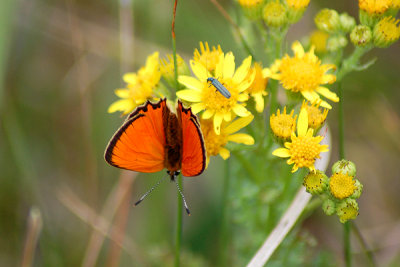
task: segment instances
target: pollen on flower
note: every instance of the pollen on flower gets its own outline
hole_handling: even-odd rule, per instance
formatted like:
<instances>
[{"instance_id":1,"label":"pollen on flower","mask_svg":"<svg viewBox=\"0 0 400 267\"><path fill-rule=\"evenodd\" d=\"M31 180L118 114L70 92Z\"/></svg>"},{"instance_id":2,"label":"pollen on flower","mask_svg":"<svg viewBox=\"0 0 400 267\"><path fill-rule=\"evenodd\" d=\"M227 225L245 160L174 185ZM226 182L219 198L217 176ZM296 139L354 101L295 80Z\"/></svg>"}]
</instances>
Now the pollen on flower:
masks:
<instances>
[{"instance_id":1,"label":"pollen on flower","mask_svg":"<svg viewBox=\"0 0 400 267\"><path fill-rule=\"evenodd\" d=\"M194 61L201 63L205 68L206 66L207 70L211 72L214 71L219 60L220 56L223 52L219 44L217 47L213 46L211 50L207 42L200 42L200 51L196 48L194 52Z\"/></svg>"},{"instance_id":2,"label":"pollen on flower","mask_svg":"<svg viewBox=\"0 0 400 267\"><path fill-rule=\"evenodd\" d=\"M392 0L359 0L359 7L360 9L365 11L369 14L371 15L378 14L382 14L388 10L392 3Z\"/></svg>"},{"instance_id":3,"label":"pollen on flower","mask_svg":"<svg viewBox=\"0 0 400 267\"><path fill-rule=\"evenodd\" d=\"M348 197L352 195L356 189L355 182L355 181L352 176L346 175L348 174L338 173L334 173L330 179L329 184L330 191L333 196L338 199L343 199Z\"/></svg>"},{"instance_id":4,"label":"pollen on flower","mask_svg":"<svg viewBox=\"0 0 400 267\"><path fill-rule=\"evenodd\" d=\"M294 93L299 92L308 100L312 103L320 101L320 105L329 109L332 107L320 98L319 94L335 102L339 102L339 99L335 93L332 92L327 88L320 85L330 83L336 82L336 76L332 74L326 74L327 71L335 68L335 65L329 64L321 64L321 61L315 56L313 47L309 52L305 53L304 49L299 42L296 42L291 46L296 56L292 57L285 55L282 59L276 60L274 64L269 68L264 69L263 73L265 77L269 77L273 79L280 80L280 82L285 89L294 92Z\"/></svg>"},{"instance_id":5,"label":"pollen on flower","mask_svg":"<svg viewBox=\"0 0 400 267\"><path fill-rule=\"evenodd\" d=\"M276 115L272 114L270 117L270 125L271 129L275 136L277 136L277 137L285 140L289 139L296 128L296 123L297 115L294 115L294 110L291 111L290 114L286 114L286 107L284 107L282 114L278 108Z\"/></svg>"},{"instance_id":6,"label":"pollen on flower","mask_svg":"<svg viewBox=\"0 0 400 267\"><path fill-rule=\"evenodd\" d=\"M321 146L323 146L319 144L320 138L309 136L292 136L292 143L285 143L285 146L290 150L291 158L288 160L292 163L294 163L297 168L306 167L313 171L315 170L314 164L316 159L320 158Z\"/></svg>"},{"instance_id":7,"label":"pollen on flower","mask_svg":"<svg viewBox=\"0 0 400 267\"><path fill-rule=\"evenodd\" d=\"M398 40L400 36L400 31L399 20L394 18L390 16L386 17L385 17L376 24L373 30L373 32L374 44L379 47L386 47Z\"/></svg>"},{"instance_id":8,"label":"pollen on flower","mask_svg":"<svg viewBox=\"0 0 400 267\"><path fill-rule=\"evenodd\" d=\"M291 8L296 9L302 9L306 8L309 5L310 1L311 0L286 0L287 5Z\"/></svg>"},{"instance_id":9,"label":"pollen on flower","mask_svg":"<svg viewBox=\"0 0 400 267\"><path fill-rule=\"evenodd\" d=\"M306 108L308 113L308 125L309 127L314 129L315 130L319 129L323 124L325 121L328 113L328 109L322 109L324 110L319 109L320 104L312 104L312 105L307 101L303 101L302 107Z\"/></svg>"}]
</instances>

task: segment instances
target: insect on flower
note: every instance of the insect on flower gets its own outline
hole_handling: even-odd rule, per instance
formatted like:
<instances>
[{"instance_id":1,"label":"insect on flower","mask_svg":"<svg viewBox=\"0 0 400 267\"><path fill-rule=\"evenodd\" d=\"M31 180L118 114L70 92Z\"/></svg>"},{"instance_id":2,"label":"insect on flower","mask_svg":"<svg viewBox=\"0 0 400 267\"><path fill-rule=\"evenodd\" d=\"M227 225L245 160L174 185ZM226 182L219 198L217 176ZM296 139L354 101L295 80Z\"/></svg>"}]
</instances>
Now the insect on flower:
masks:
<instances>
[{"instance_id":1,"label":"insect on flower","mask_svg":"<svg viewBox=\"0 0 400 267\"><path fill-rule=\"evenodd\" d=\"M204 142L197 117L192 112L190 108L186 109L179 100L176 114L172 112L167 105L167 101L165 98L155 103L148 101L143 105L135 109L127 118L123 125L119 128L111 139L105 151L105 160L111 165L120 168L139 172L150 173L161 171L162 169L166 168L171 180L175 182L183 200L188 215L190 215L185 199L179 186L175 178L180 174L180 170L185 177L199 176L204 170L206 165L206 154ZM160 181L141 197L135 204L136 207L146 196L158 186L165 177L163 177Z\"/></svg>"},{"instance_id":2,"label":"insect on flower","mask_svg":"<svg viewBox=\"0 0 400 267\"><path fill-rule=\"evenodd\" d=\"M218 81L219 80L212 77L208 77L210 78L207 78L207 82L210 82L222 95L228 99L232 96L231 95L230 92L226 89L224 85L223 85Z\"/></svg>"}]
</instances>

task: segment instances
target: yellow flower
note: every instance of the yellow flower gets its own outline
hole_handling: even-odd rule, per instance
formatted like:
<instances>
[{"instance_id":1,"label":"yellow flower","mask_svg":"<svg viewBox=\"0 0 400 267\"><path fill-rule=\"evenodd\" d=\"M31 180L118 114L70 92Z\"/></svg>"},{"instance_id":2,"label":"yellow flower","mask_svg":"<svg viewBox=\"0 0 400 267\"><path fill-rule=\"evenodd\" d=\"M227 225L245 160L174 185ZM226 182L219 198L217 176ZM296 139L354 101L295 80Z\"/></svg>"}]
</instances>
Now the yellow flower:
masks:
<instances>
[{"instance_id":1,"label":"yellow flower","mask_svg":"<svg viewBox=\"0 0 400 267\"><path fill-rule=\"evenodd\" d=\"M138 73L126 73L123 77L123 79L127 84L126 88L119 89L115 90L115 94L122 99L115 102L108 107L108 112L111 113L118 111L122 111L124 115L129 113L135 109L138 106L150 99L156 98L154 90L159 83L161 75L159 64L159 53L155 52L147 58L145 66L139 69Z\"/></svg>"},{"instance_id":2,"label":"yellow flower","mask_svg":"<svg viewBox=\"0 0 400 267\"><path fill-rule=\"evenodd\" d=\"M250 78L254 75L252 74L255 73L254 81L253 82L250 86L247 91L254 99L256 106L256 110L261 113L264 109L264 98L268 93L266 92L266 88L268 80L268 79L263 77L262 72L262 68L260 64L256 62L249 73L248 77Z\"/></svg>"},{"instance_id":3,"label":"yellow flower","mask_svg":"<svg viewBox=\"0 0 400 267\"><path fill-rule=\"evenodd\" d=\"M206 81L211 75L207 70L205 66L197 61L190 61L191 68L196 78L188 76L179 76L178 81L188 88L180 91L176 93L178 97L186 101L194 103L191 107L193 112L196 113L205 110L202 115L202 119L209 119L213 117L214 130L218 135L220 132L220 128L222 121L231 121L233 113L244 118L251 114L245 107L244 101L248 101L248 95L246 91L253 82L255 73L249 78L246 78L250 70L251 62L251 56L247 57L239 68L235 71L234 55L230 52L225 55L221 54L215 69L215 78L219 80L232 95L229 99L225 97Z\"/></svg>"},{"instance_id":4,"label":"yellow flower","mask_svg":"<svg viewBox=\"0 0 400 267\"><path fill-rule=\"evenodd\" d=\"M307 175L304 177L303 184L305 187L307 192L314 195L323 193L327 187L328 182L328 178L325 174L325 173L319 170L315 171L317 172L311 172Z\"/></svg>"},{"instance_id":5,"label":"yellow flower","mask_svg":"<svg viewBox=\"0 0 400 267\"><path fill-rule=\"evenodd\" d=\"M254 139L250 135L243 133L235 133L249 124L255 116L251 115L246 117L240 118L228 123L224 122L221 126L221 130L219 136L215 133L213 125L213 121L209 119L201 119L200 123L205 143L207 154L207 164L208 164L210 156L215 156L219 154L225 161L230 155L229 149L224 148L229 141L249 145L254 145Z\"/></svg>"},{"instance_id":6,"label":"yellow flower","mask_svg":"<svg viewBox=\"0 0 400 267\"><path fill-rule=\"evenodd\" d=\"M319 94L335 102L339 102L339 99L335 93L331 92L328 88L321 86L323 84L332 83L336 81L336 76L332 74L324 74L331 69L335 69L335 65L331 64L321 64L321 61L315 56L313 47L309 52L305 53L301 44L297 41L292 44L292 49L294 52L294 57L290 57L286 55L281 59L276 60L272 66L263 70L264 77L269 77L273 79L280 80L280 82L285 89L294 92L300 92L303 96L306 99L313 103L321 101L321 106L330 109L333 107L325 101L321 100Z\"/></svg>"},{"instance_id":7,"label":"yellow flower","mask_svg":"<svg viewBox=\"0 0 400 267\"><path fill-rule=\"evenodd\" d=\"M213 72L215 69L220 58L220 55L224 53L223 52L219 44L217 47L213 46L211 51L207 41L203 45L203 42L200 42L200 51L196 48L194 52L194 56L193 60L203 65L209 72Z\"/></svg>"},{"instance_id":8,"label":"yellow flower","mask_svg":"<svg viewBox=\"0 0 400 267\"><path fill-rule=\"evenodd\" d=\"M293 132L295 132L297 115L296 114L293 118L294 112L294 110L291 111L290 114L286 114L286 108L285 106L282 114L281 114L279 109L278 108L276 115L274 114L273 113L270 117L270 125L271 129L275 136L284 140L286 140L290 138Z\"/></svg>"},{"instance_id":9,"label":"yellow flower","mask_svg":"<svg viewBox=\"0 0 400 267\"><path fill-rule=\"evenodd\" d=\"M382 48L386 47L390 45L399 39L400 35L400 31L399 20L394 18L395 17L387 16L389 17L385 17L376 24L373 30L373 34L374 44L378 47L382 47Z\"/></svg>"},{"instance_id":10,"label":"yellow flower","mask_svg":"<svg viewBox=\"0 0 400 267\"><path fill-rule=\"evenodd\" d=\"M305 167L309 168L309 170L315 172L316 170L314 164L316 159L320 157L320 153L328 151L328 145L321 145L320 143L324 137L320 136L313 137L313 129L308 129L308 116L306 108L302 108L300 112L298 121L297 130L297 137L295 133L292 133L291 142L287 142L284 144L286 148L279 148L273 151L272 154L279 157L285 158L289 158L287 161L288 165L293 164L292 172L296 172L298 168Z\"/></svg>"},{"instance_id":11,"label":"yellow flower","mask_svg":"<svg viewBox=\"0 0 400 267\"><path fill-rule=\"evenodd\" d=\"M310 1L311 0L286 0L287 5L292 8L295 9L303 9L307 7L309 5Z\"/></svg>"},{"instance_id":12,"label":"yellow flower","mask_svg":"<svg viewBox=\"0 0 400 267\"><path fill-rule=\"evenodd\" d=\"M352 176L346 175L348 174L338 173L334 173L330 179L329 184L330 191L333 196L337 199L343 199L348 197L352 195L356 189L355 182L355 181Z\"/></svg>"},{"instance_id":13,"label":"yellow flower","mask_svg":"<svg viewBox=\"0 0 400 267\"><path fill-rule=\"evenodd\" d=\"M393 0L392 3L392 8L398 10L396 9L400 9L400 0Z\"/></svg>"},{"instance_id":14,"label":"yellow flower","mask_svg":"<svg viewBox=\"0 0 400 267\"><path fill-rule=\"evenodd\" d=\"M359 8L364 11L368 13L369 15L373 15L382 14L389 9L392 4L392 0L359 0Z\"/></svg>"},{"instance_id":15,"label":"yellow flower","mask_svg":"<svg viewBox=\"0 0 400 267\"><path fill-rule=\"evenodd\" d=\"M262 9L262 8L264 4L264 0L239 0L239 4L241 7L244 13L248 18L253 19L258 19L261 17Z\"/></svg>"},{"instance_id":16,"label":"yellow flower","mask_svg":"<svg viewBox=\"0 0 400 267\"><path fill-rule=\"evenodd\" d=\"M270 1L264 6L263 13L263 18L266 24L271 27L279 27L284 25L287 21L287 17L286 10L285 6L278 1Z\"/></svg>"},{"instance_id":17,"label":"yellow flower","mask_svg":"<svg viewBox=\"0 0 400 267\"><path fill-rule=\"evenodd\" d=\"M319 110L319 104L312 104L312 106L309 102L303 101L302 108L306 108L307 109L308 117L308 125L309 127L315 129L313 130L317 130L322 126L326 119L328 113L328 109Z\"/></svg>"},{"instance_id":18,"label":"yellow flower","mask_svg":"<svg viewBox=\"0 0 400 267\"><path fill-rule=\"evenodd\" d=\"M315 52L320 53L325 53L327 50L327 39L328 41L329 34L325 32L320 30L317 30L313 32L310 37L310 41L311 45L315 47Z\"/></svg>"}]
</instances>

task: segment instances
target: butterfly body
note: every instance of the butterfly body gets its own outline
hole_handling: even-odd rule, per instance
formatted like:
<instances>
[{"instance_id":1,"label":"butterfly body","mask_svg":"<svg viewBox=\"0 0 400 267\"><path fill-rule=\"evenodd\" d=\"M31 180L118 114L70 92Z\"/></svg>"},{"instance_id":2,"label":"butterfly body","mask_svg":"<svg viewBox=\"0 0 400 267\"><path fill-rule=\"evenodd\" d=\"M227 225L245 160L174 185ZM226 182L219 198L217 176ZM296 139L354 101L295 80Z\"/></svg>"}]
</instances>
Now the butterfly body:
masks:
<instances>
[{"instance_id":1,"label":"butterfly body","mask_svg":"<svg viewBox=\"0 0 400 267\"><path fill-rule=\"evenodd\" d=\"M124 123L111 139L105 151L105 160L111 165L119 168L142 172L157 172L165 168L173 180L177 173L181 170L184 176L196 176L202 173L205 168L206 156L204 143L199 123L196 116L188 109L184 108L181 102L178 101L177 113L172 113L167 104L166 99L162 99L156 103L148 101L143 105L139 107L129 115Z\"/></svg>"}]
</instances>

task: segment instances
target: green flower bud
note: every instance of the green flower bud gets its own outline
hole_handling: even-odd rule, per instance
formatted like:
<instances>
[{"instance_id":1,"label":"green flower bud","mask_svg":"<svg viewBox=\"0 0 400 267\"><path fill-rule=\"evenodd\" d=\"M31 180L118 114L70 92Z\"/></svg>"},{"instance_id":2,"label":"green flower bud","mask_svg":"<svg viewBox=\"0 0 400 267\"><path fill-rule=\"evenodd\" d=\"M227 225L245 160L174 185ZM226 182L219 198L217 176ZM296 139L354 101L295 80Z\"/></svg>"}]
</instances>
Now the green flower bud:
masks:
<instances>
[{"instance_id":1,"label":"green flower bud","mask_svg":"<svg viewBox=\"0 0 400 267\"><path fill-rule=\"evenodd\" d=\"M327 43L327 50L330 51L336 51L340 49L341 49L346 46L348 42L346 38L343 36L339 35L335 35L328 38Z\"/></svg>"},{"instance_id":2,"label":"green flower bud","mask_svg":"<svg viewBox=\"0 0 400 267\"><path fill-rule=\"evenodd\" d=\"M325 213L325 214L329 216L334 214L336 211L336 204L333 200L329 199L325 199L322 205L322 208Z\"/></svg>"},{"instance_id":3,"label":"green flower bud","mask_svg":"<svg viewBox=\"0 0 400 267\"><path fill-rule=\"evenodd\" d=\"M351 42L356 46L364 46L368 44L369 44L372 39L372 33L371 29L367 26L363 25L356 25L358 26L354 27L350 35Z\"/></svg>"},{"instance_id":4,"label":"green flower bud","mask_svg":"<svg viewBox=\"0 0 400 267\"><path fill-rule=\"evenodd\" d=\"M266 24L271 27L280 27L286 24L287 22L287 17L286 10L285 6L278 1L274 1L272 2L268 2L265 6L263 10L263 17Z\"/></svg>"},{"instance_id":5,"label":"green flower bud","mask_svg":"<svg viewBox=\"0 0 400 267\"><path fill-rule=\"evenodd\" d=\"M327 188L328 184L328 178L325 174L324 172L318 170L315 172L311 172L307 175L304 178L303 184L305 187L307 192L313 195L320 194L324 192Z\"/></svg>"},{"instance_id":6,"label":"green flower bud","mask_svg":"<svg viewBox=\"0 0 400 267\"><path fill-rule=\"evenodd\" d=\"M332 167L332 173L339 173L346 174L350 176L355 177L356 173L356 167L354 163L350 161L343 159L341 160L336 162Z\"/></svg>"},{"instance_id":7,"label":"green flower bud","mask_svg":"<svg viewBox=\"0 0 400 267\"><path fill-rule=\"evenodd\" d=\"M316 16L314 20L317 27L321 30L325 31L329 33L333 33L337 31L340 27L340 22L339 15L335 10L331 9L322 9Z\"/></svg>"},{"instance_id":8,"label":"green flower bud","mask_svg":"<svg viewBox=\"0 0 400 267\"><path fill-rule=\"evenodd\" d=\"M358 216L359 212L358 213L359 209L357 202L353 199L345 199L345 200L341 202L337 205L336 212L339 217L340 222L343 223L347 222L348 220L352 220L356 218Z\"/></svg>"},{"instance_id":9,"label":"green flower bud","mask_svg":"<svg viewBox=\"0 0 400 267\"><path fill-rule=\"evenodd\" d=\"M347 33L348 32L349 32L353 29L356 24L356 22L354 18L346 13L343 13L339 15L340 25L341 30Z\"/></svg>"},{"instance_id":10,"label":"green flower bud","mask_svg":"<svg viewBox=\"0 0 400 267\"><path fill-rule=\"evenodd\" d=\"M354 192L351 196L351 198L356 199L357 199L361 196L363 188L363 186L360 182L360 181L356 179L354 184L356 188Z\"/></svg>"}]
</instances>

